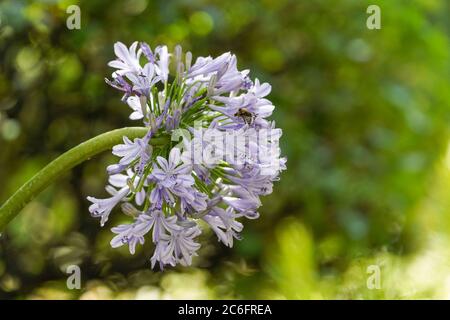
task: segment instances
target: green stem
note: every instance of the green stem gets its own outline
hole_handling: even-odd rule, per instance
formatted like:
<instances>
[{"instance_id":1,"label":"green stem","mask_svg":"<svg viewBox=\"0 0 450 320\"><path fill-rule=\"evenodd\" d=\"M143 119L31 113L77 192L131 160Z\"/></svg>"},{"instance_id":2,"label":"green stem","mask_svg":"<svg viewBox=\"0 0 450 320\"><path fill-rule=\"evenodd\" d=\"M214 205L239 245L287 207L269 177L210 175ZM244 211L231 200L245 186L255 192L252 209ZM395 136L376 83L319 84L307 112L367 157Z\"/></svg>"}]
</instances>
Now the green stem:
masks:
<instances>
[{"instance_id":1,"label":"green stem","mask_svg":"<svg viewBox=\"0 0 450 320\"><path fill-rule=\"evenodd\" d=\"M0 208L0 231L2 231L5 227L20 211L24 207L35 197L48 186L63 174L84 161L88 160L97 154L112 148L113 146L123 142L123 137L126 136L131 139L139 138L144 136L148 132L148 128L140 127L128 127L114 130L104 133L84 142L64 153L51 162L31 178L6 201ZM163 145L168 143L168 139L162 137L160 138L151 138L151 145Z\"/></svg>"}]
</instances>

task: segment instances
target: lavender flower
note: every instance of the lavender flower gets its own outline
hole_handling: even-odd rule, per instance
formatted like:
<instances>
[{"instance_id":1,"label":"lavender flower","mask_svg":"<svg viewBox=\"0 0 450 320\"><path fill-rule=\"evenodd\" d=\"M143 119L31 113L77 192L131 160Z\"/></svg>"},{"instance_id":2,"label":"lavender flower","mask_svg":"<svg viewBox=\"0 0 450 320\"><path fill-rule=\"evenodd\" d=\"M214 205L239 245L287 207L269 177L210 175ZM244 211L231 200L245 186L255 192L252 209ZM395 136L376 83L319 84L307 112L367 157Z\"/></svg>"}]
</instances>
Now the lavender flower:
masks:
<instances>
[{"instance_id":1,"label":"lavender flower","mask_svg":"<svg viewBox=\"0 0 450 320\"><path fill-rule=\"evenodd\" d=\"M157 61L157 67L156 71L157 73L161 78L163 82L166 82L168 78L169 70L169 59L170 55L169 55L167 46L160 46L155 49L156 55L157 55L159 59Z\"/></svg>"},{"instance_id":2,"label":"lavender flower","mask_svg":"<svg viewBox=\"0 0 450 320\"><path fill-rule=\"evenodd\" d=\"M188 227L186 228L180 228L173 231L170 235L165 237L157 244L157 248L155 254L152 258L152 267L158 261L163 265L168 264L174 266L177 262L184 266L191 265L193 256L197 255L196 252L201 246L193 240L193 239L201 233L200 229L197 227Z\"/></svg>"},{"instance_id":3,"label":"lavender flower","mask_svg":"<svg viewBox=\"0 0 450 320\"><path fill-rule=\"evenodd\" d=\"M191 175L191 169L186 165L181 165L180 149L174 147L170 152L168 161L164 158L159 155L156 159L158 165L154 164L153 170L151 176L162 186L166 188L171 188L175 186L184 186L188 187L194 185L194 179Z\"/></svg>"},{"instance_id":4,"label":"lavender flower","mask_svg":"<svg viewBox=\"0 0 450 320\"><path fill-rule=\"evenodd\" d=\"M145 137L141 139L136 137L133 142L126 137L123 137L124 144L117 145L113 147L112 153L117 156L123 158L119 162L120 165L127 166L131 164L134 160L139 159L139 160L143 159L144 162L150 158L151 148L148 144Z\"/></svg>"},{"instance_id":5,"label":"lavender flower","mask_svg":"<svg viewBox=\"0 0 450 320\"><path fill-rule=\"evenodd\" d=\"M99 199L92 197L87 197L87 199L93 203L90 205L89 210L92 216L102 218L100 223L102 227L105 224L109 217L109 215L112 210L130 191L129 187L125 187L115 192L113 196L105 199Z\"/></svg>"},{"instance_id":6,"label":"lavender flower","mask_svg":"<svg viewBox=\"0 0 450 320\"><path fill-rule=\"evenodd\" d=\"M213 207L209 213L203 217L203 221L207 222L216 234L219 240L225 245L231 247L233 246L233 238L240 239L239 232L241 232L243 228L242 224L235 219L239 217L239 215L235 214L234 210L230 207L225 210L219 207Z\"/></svg>"},{"instance_id":7,"label":"lavender flower","mask_svg":"<svg viewBox=\"0 0 450 320\"><path fill-rule=\"evenodd\" d=\"M271 90L270 84L250 79L249 70L238 70L236 56L228 52L216 57L198 57L192 65L192 55L189 51L184 54L178 45L172 55L166 46L159 46L152 50L148 44L135 42L129 48L119 42L113 46L117 58L108 64L116 70L112 74L112 81L105 80L113 87L124 93L123 100L131 110L130 120L141 120L149 132L143 137L132 140L127 137L123 137L123 143L113 147L112 153L120 159L106 168L109 175L107 190L111 197L103 199L87 197L92 203L89 210L94 217L99 217L102 226L106 223L113 208L119 204L124 214L134 221L111 228L114 235L110 245L115 248L127 244L131 253L135 253L137 244L144 244L146 238L150 238L154 246L154 253L150 259L152 268L157 265L162 269L166 266L191 265L200 247L197 238L201 233L201 226L209 226L225 246L232 247L235 238L239 240L243 227L242 218L255 219L259 217L260 197L272 193L274 182L278 180L281 172L286 169L286 158L282 157L278 142L282 133L269 118L276 107L267 98ZM164 145L152 146L153 138L167 137L171 135L172 139ZM169 77L170 70L176 71Z\"/></svg>"},{"instance_id":8,"label":"lavender flower","mask_svg":"<svg viewBox=\"0 0 450 320\"><path fill-rule=\"evenodd\" d=\"M154 164L152 173L149 177L150 180L155 182L156 186L152 191L150 198L153 207L161 208L164 201L171 205L175 205L175 196L179 199L181 212L183 213L191 208L197 211L204 210L206 207L206 202L207 196L193 188L195 181L191 174L192 170L188 164L181 164L180 150L177 148L173 148L170 152L169 161L161 157L156 158L158 165Z\"/></svg>"},{"instance_id":9,"label":"lavender flower","mask_svg":"<svg viewBox=\"0 0 450 320\"><path fill-rule=\"evenodd\" d=\"M188 78L194 78L198 76L210 76L214 73L227 66L227 65L232 55L228 52L214 59L210 57L199 57L196 61L194 65L190 68L187 74Z\"/></svg>"},{"instance_id":10,"label":"lavender flower","mask_svg":"<svg viewBox=\"0 0 450 320\"><path fill-rule=\"evenodd\" d=\"M133 83L133 88L132 86L133 91L140 93L142 95L147 96L150 90L153 86L155 84L160 80L159 76L155 76L157 71L154 65L150 63L148 63L137 73L132 72L127 74L127 78Z\"/></svg>"},{"instance_id":11,"label":"lavender flower","mask_svg":"<svg viewBox=\"0 0 450 320\"><path fill-rule=\"evenodd\" d=\"M145 214L141 214L134 223L128 224L120 225L111 229L113 233L118 234L111 241L111 247L116 248L125 244L129 244L129 250L131 254L135 254L135 248L137 243L144 244L145 240L144 237L151 229L153 222L151 216Z\"/></svg>"},{"instance_id":12,"label":"lavender flower","mask_svg":"<svg viewBox=\"0 0 450 320\"><path fill-rule=\"evenodd\" d=\"M131 73L136 72L138 73L141 69L140 65L139 60L141 53L141 49L137 50L138 42L134 42L128 50L125 45L121 42L117 42L114 46L114 51L117 57L117 59L110 62L107 64L111 67L118 69L116 72L117 75L124 75Z\"/></svg>"},{"instance_id":13,"label":"lavender flower","mask_svg":"<svg viewBox=\"0 0 450 320\"><path fill-rule=\"evenodd\" d=\"M108 181L111 186L121 189L126 187L136 189L140 182L140 177L136 176L132 169L128 169L125 174L116 174L110 175ZM143 188L140 190L135 192L135 200L136 204L140 206L144 203L146 194ZM145 187L147 185L144 181Z\"/></svg>"}]
</instances>

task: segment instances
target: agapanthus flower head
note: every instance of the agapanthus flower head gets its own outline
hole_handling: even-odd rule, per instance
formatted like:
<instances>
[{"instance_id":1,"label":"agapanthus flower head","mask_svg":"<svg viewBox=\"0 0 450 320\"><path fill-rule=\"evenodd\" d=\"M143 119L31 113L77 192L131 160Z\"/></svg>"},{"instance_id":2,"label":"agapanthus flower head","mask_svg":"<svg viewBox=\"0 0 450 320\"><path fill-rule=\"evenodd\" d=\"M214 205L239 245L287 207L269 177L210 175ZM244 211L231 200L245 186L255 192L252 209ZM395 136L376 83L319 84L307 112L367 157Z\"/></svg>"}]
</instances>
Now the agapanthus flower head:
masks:
<instances>
[{"instance_id":1,"label":"agapanthus flower head","mask_svg":"<svg viewBox=\"0 0 450 320\"><path fill-rule=\"evenodd\" d=\"M120 158L117 164L108 165L109 183L105 189L112 197L101 199L87 197L92 203L89 209L92 216L99 218L102 226L107 222L114 207L119 205L126 216L133 221L111 228L115 235L111 242L113 248L128 244L130 252L134 254L138 244L143 244L146 239L154 244L154 252L150 260L153 268L156 264L162 269L167 265L190 265L200 246L197 239L201 232L201 227L210 227L224 245L232 247L234 239L240 239L240 233L243 229L242 218L255 219L259 217L260 197L272 193L273 182L278 180L280 172L286 169L286 158L282 157L278 143L282 133L269 118L276 107L266 98L271 90L271 86L256 79L251 81L248 70L238 71L236 56L228 52L216 57L198 57L193 63L190 51L184 54L178 45L171 54L166 46L158 46L153 51L148 44L135 42L129 48L119 42L113 46L117 58L108 64L115 69L107 83L124 93L122 100L130 109L130 120L141 121L148 132L144 137L133 139L123 137L123 143L113 147L112 153ZM167 137L167 144L152 146L152 138Z\"/></svg>"}]
</instances>

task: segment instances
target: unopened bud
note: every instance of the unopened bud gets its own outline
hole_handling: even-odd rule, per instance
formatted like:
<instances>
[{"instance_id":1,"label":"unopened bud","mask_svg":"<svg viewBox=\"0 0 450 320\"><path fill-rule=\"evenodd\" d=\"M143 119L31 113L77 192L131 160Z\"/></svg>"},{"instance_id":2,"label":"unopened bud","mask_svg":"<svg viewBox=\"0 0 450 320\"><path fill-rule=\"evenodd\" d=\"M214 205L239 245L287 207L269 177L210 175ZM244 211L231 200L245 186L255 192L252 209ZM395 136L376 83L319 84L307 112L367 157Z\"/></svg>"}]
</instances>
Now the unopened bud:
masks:
<instances>
[{"instance_id":1,"label":"unopened bud","mask_svg":"<svg viewBox=\"0 0 450 320\"><path fill-rule=\"evenodd\" d=\"M214 89L217 81L217 77L215 73L211 78L208 86L207 92L208 96L212 96L214 93Z\"/></svg>"},{"instance_id":2,"label":"unopened bud","mask_svg":"<svg viewBox=\"0 0 450 320\"><path fill-rule=\"evenodd\" d=\"M143 95L139 97L140 103L141 108L143 116L146 117L147 113L147 98Z\"/></svg>"},{"instance_id":3,"label":"unopened bud","mask_svg":"<svg viewBox=\"0 0 450 320\"><path fill-rule=\"evenodd\" d=\"M130 190L134 192L135 190L134 184L133 183L131 179L127 179L127 184L130 189Z\"/></svg>"},{"instance_id":4,"label":"unopened bud","mask_svg":"<svg viewBox=\"0 0 450 320\"><path fill-rule=\"evenodd\" d=\"M125 202L121 204L121 208L124 214L125 214L129 216L135 217L139 216L140 213L141 212L137 209L131 204L127 202Z\"/></svg>"},{"instance_id":5,"label":"unopened bud","mask_svg":"<svg viewBox=\"0 0 450 320\"><path fill-rule=\"evenodd\" d=\"M186 70L189 70L191 68L192 58L192 54L189 50L188 52L186 52L185 56L185 60L186 62L185 61Z\"/></svg>"},{"instance_id":6,"label":"unopened bud","mask_svg":"<svg viewBox=\"0 0 450 320\"><path fill-rule=\"evenodd\" d=\"M190 228L196 226L196 223L193 221L185 219L187 220L180 220L178 219L176 223L178 223L176 224L185 228Z\"/></svg>"}]
</instances>

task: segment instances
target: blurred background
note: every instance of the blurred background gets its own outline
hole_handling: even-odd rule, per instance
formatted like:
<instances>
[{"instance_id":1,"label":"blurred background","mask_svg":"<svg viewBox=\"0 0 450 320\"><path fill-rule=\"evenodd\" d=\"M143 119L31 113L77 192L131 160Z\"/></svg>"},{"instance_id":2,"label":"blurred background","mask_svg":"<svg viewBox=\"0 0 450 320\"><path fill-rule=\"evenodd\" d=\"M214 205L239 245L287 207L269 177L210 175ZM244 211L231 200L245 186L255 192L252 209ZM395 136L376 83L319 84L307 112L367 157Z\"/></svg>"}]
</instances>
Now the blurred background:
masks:
<instances>
[{"instance_id":1,"label":"blurred background","mask_svg":"<svg viewBox=\"0 0 450 320\"><path fill-rule=\"evenodd\" d=\"M105 167L117 160L111 154L105 153L81 165L49 188L25 208L0 236L0 299L169 299L173 298L290 299L373 299L450 298L450 134L449 2L445 0L384 1L334 0L301 1L297 0L226 1L220 0L137 0L43 1L1 0L0 6L0 202L4 201L23 183L56 156L87 139L111 129L131 125L128 108L120 102L121 94L103 83L112 71L106 64L113 58L113 42L121 41L129 45L135 40L146 41L151 45L166 44L172 49L177 43L197 55L216 55L229 50L237 54L240 69L250 68L253 76L273 84L271 98L276 106L273 117L283 130L282 149L288 160L288 169L275 186L273 194L263 199L260 220L246 221L242 240L231 249L222 246L211 232L206 231L201 237L202 248L192 268L176 267L163 272L150 270L151 243L141 247L133 257L126 248L110 249L111 228L122 220L117 213L103 230L89 214L87 195L104 195ZM381 7L381 30L370 30L366 28L367 6L375 3ZM82 271L82 290L68 290L66 268L75 263ZM70 30L66 27L67 7L72 4L81 7L81 30ZM380 271L380 289L367 286L374 269Z\"/></svg>"}]
</instances>

